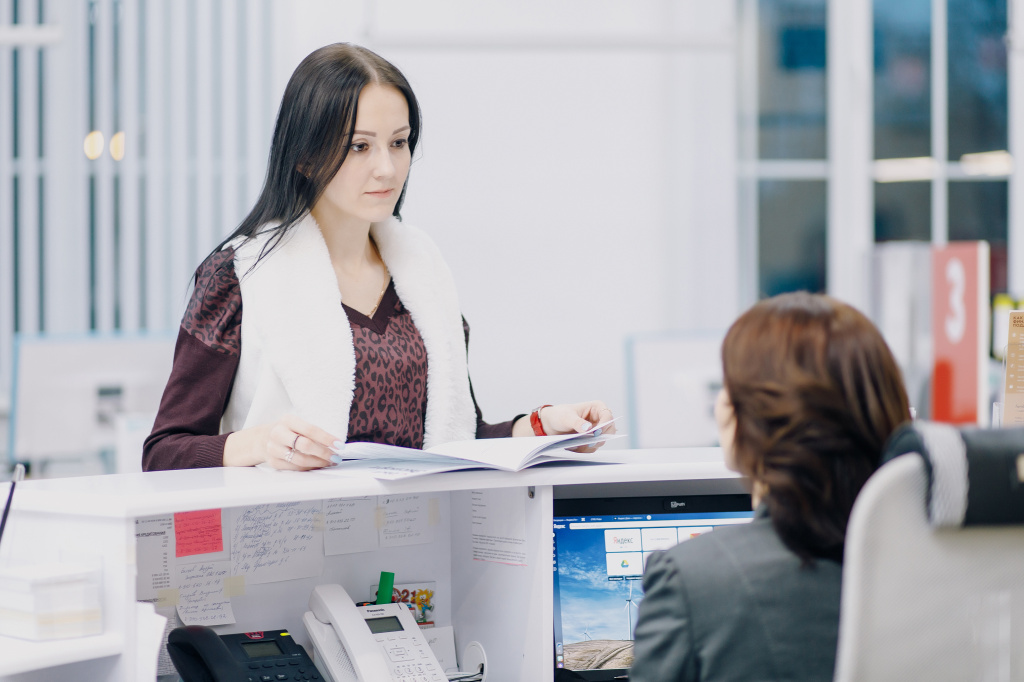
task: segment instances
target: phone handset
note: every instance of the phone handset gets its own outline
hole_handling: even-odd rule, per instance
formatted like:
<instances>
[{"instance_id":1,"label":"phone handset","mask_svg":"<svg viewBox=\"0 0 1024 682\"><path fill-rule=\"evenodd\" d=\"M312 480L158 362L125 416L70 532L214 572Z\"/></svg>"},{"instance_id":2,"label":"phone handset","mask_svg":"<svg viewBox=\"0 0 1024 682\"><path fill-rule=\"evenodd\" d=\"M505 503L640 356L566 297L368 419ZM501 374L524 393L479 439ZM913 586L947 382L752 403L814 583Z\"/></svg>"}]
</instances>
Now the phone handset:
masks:
<instances>
[{"instance_id":1,"label":"phone handset","mask_svg":"<svg viewBox=\"0 0 1024 682\"><path fill-rule=\"evenodd\" d=\"M202 626L187 626L174 629L170 632L167 643L167 651L180 677L187 682L196 682L212 680L216 682L246 682L251 679L247 670L237 662L223 641L212 629Z\"/></svg>"},{"instance_id":2,"label":"phone handset","mask_svg":"<svg viewBox=\"0 0 1024 682\"><path fill-rule=\"evenodd\" d=\"M310 596L309 607L317 620L325 624L330 623L341 642L358 679L367 681L388 680L392 679L391 671L381 649L360 613L344 588L337 584L323 584L315 587ZM336 681L338 676L332 674Z\"/></svg>"}]
</instances>

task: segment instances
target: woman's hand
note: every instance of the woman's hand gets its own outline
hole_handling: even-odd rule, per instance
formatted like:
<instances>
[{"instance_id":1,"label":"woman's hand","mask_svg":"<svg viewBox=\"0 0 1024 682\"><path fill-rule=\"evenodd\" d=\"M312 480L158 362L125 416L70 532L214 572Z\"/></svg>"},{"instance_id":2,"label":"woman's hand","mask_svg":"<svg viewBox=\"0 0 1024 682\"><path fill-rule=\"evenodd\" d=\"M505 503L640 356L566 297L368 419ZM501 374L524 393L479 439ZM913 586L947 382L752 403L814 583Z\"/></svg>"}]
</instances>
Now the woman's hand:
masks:
<instances>
[{"instance_id":1,"label":"woman's hand","mask_svg":"<svg viewBox=\"0 0 1024 682\"><path fill-rule=\"evenodd\" d=\"M329 445L338 439L321 429L293 415L286 415L274 423L244 429L230 434L226 440L224 454L224 466L251 466L265 462L277 469L300 471L322 468L331 465Z\"/></svg>"},{"instance_id":2,"label":"woman's hand","mask_svg":"<svg viewBox=\"0 0 1024 682\"><path fill-rule=\"evenodd\" d=\"M573 433L582 433L601 423L609 421L613 418L612 413L602 401L591 401L589 402L546 406L540 409L539 416L543 429L547 435L557 435ZM517 420L513 426L513 436L531 436L535 435L528 415ZM615 433L615 424L610 424L604 430L605 435Z\"/></svg>"}]
</instances>

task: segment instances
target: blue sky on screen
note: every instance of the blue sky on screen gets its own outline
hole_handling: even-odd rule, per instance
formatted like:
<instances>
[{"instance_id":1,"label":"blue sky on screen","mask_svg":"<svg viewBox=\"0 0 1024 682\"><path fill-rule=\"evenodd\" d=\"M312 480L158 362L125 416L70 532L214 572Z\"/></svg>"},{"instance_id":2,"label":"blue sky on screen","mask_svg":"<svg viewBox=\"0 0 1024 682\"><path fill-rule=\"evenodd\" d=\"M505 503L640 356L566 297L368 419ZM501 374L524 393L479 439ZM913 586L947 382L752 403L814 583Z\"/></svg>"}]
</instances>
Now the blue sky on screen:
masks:
<instances>
[{"instance_id":1,"label":"blue sky on screen","mask_svg":"<svg viewBox=\"0 0 1024 682\"><path fill-rule=\"evenodd\" d=\"M559 559L558 572L562 619L562 634L564 643L583 641L585 629L591 639L633 639L627 624L626 601L629 596L631 582L633 603L639 605L642 595L641 580L608 581L603 529L593 529L560 533L557 538ZM632 608L632 624L635 628L637 612Z\"/></svg>"}]
</instances>

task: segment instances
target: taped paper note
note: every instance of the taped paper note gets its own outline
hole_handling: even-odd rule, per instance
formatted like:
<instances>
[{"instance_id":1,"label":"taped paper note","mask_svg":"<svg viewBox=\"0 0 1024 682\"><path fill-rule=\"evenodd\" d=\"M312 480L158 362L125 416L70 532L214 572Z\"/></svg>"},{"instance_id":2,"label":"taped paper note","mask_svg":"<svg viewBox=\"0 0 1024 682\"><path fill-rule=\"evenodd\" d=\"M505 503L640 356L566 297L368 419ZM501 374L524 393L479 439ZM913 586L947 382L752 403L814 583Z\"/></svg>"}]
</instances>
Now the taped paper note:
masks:
<instances>
[{"instance_id":1,"label":"taped paper note","mask_svg":"<svg viewBox=\"0 0 1024 682\"><path fill-rule=\"evenodd\" d=\"M156 598L156 608L172 608L177 606L179 598L179 590L176 588L167 588L158 590Z\"/></svg>"},{"instance_id":2,"label":"taped paper note","mask_svg":"<svg viewBox=\"0 0 1024 682\"><path fill-rule=\"evenodd\" d=\"M158 599L158 591L172 587L174 543L174 527L172 515L136 519L135 523L137 576L136 595L137 601L152 601Z\"/></svg>"},{"instance_id":3,"label":"taped paper note","mask_svg":"<svg viewBox=\"0 0 1024 682\"><path fill-rule=\"evenodd\" d=\"M526 543L526 507L527 495L522 488L506 488L471 491L471 505L472 551L474 560L521 566L527 566Z\"/></svg>"},{"instance_id":4,"label":"taped paper note","mask_svg":"<svg viewBox=\"0 0 1024 682\"><path fill-rule=\"evenodd\" d=\"M378 507L382 510L383 524L379 531L380 547L392 547L428 543L434 540L434 527L429 522L429 499L419 495L378 496Z\"/></svg>"},{"instance_id":5,"label":"taped paper note","mask_svg":"<svg viewBox=\"0 0 1024 682\"><path fill-rule=\"evenodd\" d=\"M225 594L225 579L231 575L230 562L226 561L188 563L177 567L178 595L177 613L185 625L204 625L208 626L235 623L230 600Z\"/></svg>"},{"instance_id":6,"label":"taped paper note","mask_svg":"<svg viewBox=\"0 0 1024 682\"><path fill-rule=\"evenodd\" d=\"M244 575L247 584L253 584L320 576L323 570L324 558L323 530L317 530L317 519L322 517L322 501L295 502L231 509L231 555L232 575Z\"/></svg>"},{"instance_id":7,"label":"taped paper note","mask_svg":"<svg viewBox=\"0 0 1024 682\"><path fill-rule=\"evenodd\" d=\"M245 576L243 575L228 576L224 580L224 593L226 597L244 596L246 592L245 585Z\"/></svg>"},{"instance_id":8,"label":"taped paper note","mask_svg":"<svg viewBox=\"0 0 1024 682\"><path fill-rule=\"evenodd\" d=\"M378 548L377 501L375 497L361 497L359 498L331 499L324 501L325 532L324 539L325 554L329 556L374 550Z\"/></svg>"},{"instance_id":9,"label":"taped paper note","mask_svg":"<svg viewBox=\"0 0 1024 682\"><path fill-rule=\"evenodd\" d=\"M176 547L175 557L182 557L219 552L223 551L222 525L220 509L175 513L174 520Z\"/></svg>"}]
</instances>

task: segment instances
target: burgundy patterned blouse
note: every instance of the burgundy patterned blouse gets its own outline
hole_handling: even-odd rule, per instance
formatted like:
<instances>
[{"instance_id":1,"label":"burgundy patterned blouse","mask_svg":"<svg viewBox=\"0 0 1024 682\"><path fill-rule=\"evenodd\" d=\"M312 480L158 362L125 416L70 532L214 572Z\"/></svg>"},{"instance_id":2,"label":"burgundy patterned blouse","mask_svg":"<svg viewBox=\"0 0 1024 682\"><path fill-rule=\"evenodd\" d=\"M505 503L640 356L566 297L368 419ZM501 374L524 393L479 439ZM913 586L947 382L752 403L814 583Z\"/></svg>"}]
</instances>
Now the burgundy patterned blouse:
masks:
<instances>
[{"instance_id":1,"label":"burgundy patterned blouse","mask_svg":"<svg viewBox=\"0 0 1024 682\"><path fill-rule=\"evenodd\" d=\"M229 400L241 350L242 299L234 266L234 251L230 247L212 255L197 269L195 289L179 330L171 372L151 435L146 440L143 453L143 470L155 470L222 466L226 434L219 434L220 421ZM349 415L348 441L368 441L422 448L426 407L427 353L421 337L391 282L372 318L343 305L352 329L356 360L355 392ZM485 423L477 406L477 438L510 437L514 420L493 425ZM467 345L470 329L463 319Z\"/></svg>"}]
</instances>

